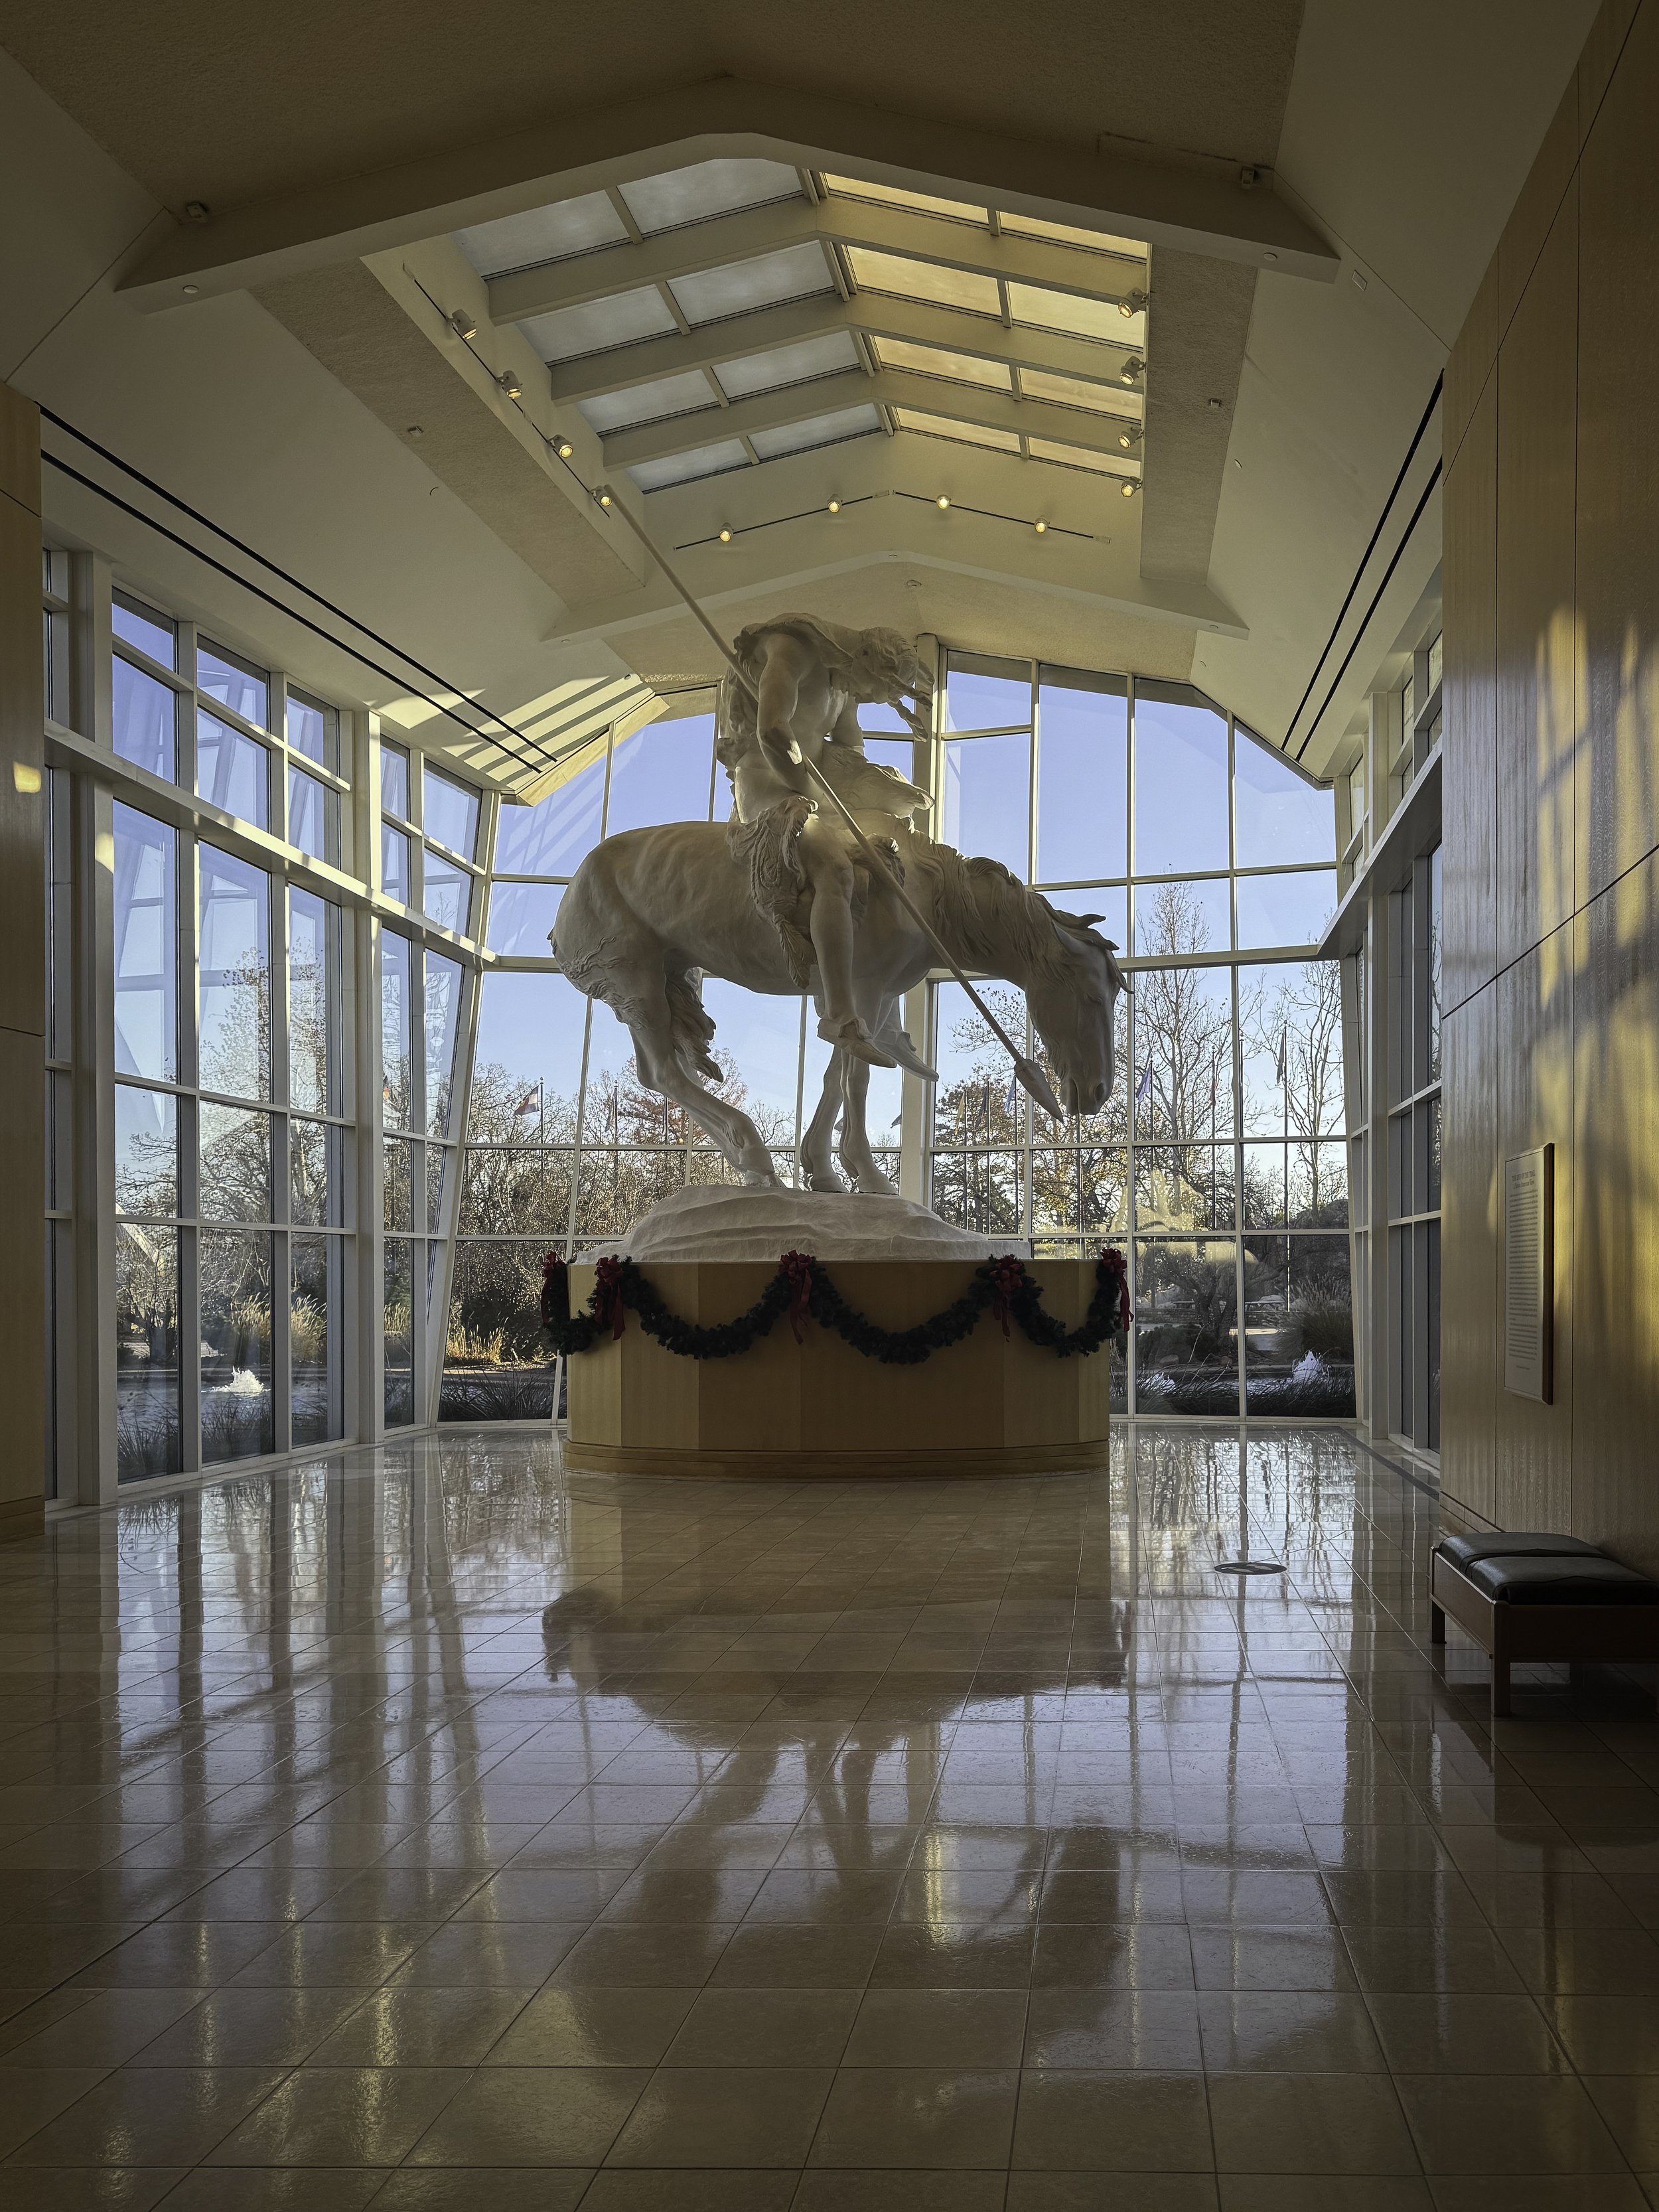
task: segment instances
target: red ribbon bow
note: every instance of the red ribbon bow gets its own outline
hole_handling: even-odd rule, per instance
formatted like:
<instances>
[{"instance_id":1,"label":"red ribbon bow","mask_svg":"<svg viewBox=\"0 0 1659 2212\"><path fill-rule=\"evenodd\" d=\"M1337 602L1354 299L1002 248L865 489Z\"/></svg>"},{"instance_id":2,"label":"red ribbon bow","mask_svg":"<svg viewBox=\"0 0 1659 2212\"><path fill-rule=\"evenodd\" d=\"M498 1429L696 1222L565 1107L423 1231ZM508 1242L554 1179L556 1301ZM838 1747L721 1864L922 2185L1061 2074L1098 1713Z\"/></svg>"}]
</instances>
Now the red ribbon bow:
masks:
<instances>
[{"instance_id":1,"label":"red ribbon bow","mask_svg":"<svg viewBox=\"0 0 1659 2212\"><path fill-rule=\"evenodd\" d=\"M790 1284L790 1298L787 1312L794 1338L798 1344L805 1340L801 1325L807 1316L815 1263L813 1255L793 1250L781 1255L779 1267Z\"/></svg>"},{"instance_id":2,"label":"red ribbon bow","mask_svg":"<svg viewBox=\"0 0 1659 2212\"><path fill-rule=\"evenodd\" d=\"M1127 1336L1133 1317L1129 1302L1127 1263L1123 1253L1116 1248L1101 1248L1100 1262L1109 1271L1117 1274L1120 1289L1120 1324L1122 1334Z\"/></svg>"},{"instance_id":3,"label":"red ribbon bow","mask_svg":"<svg viewBox=\"0 0 1659 2212\"><path fill-rule=\"evenodd\" d=\"M1009 1320L1012 1299L1024 1279L1024 1264L1017 1255L1006 1255L991 1260L989 1268L993 1310L1000 1322L1005 1338L1010 1335Z\"/></svg>"},{"instance_id":4,"label":"red ribbon bow","mask_svg":"<svg viewBox=\"0 0 1659 2212\"><path fill-rule=\"evenodd\" d=\"M621 1338L625 1328L625 1310L622 1296L623 1261L616 1257L605 1256L597 1261L594 1299L595 1318L600 1328L609 1322L613 1341Z\"/></svg>"}]
</instances>

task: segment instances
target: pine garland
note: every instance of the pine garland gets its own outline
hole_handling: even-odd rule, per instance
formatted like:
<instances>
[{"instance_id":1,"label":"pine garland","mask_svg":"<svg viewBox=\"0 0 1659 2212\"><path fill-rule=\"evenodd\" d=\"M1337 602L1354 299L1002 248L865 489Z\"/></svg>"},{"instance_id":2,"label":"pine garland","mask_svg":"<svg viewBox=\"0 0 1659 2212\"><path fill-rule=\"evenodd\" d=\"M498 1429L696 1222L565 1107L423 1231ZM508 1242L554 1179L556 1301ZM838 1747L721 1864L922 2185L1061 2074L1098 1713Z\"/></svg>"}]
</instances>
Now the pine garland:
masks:
<instances>
[{"instance_id":1,"label":"pine garland","mask_svg":"<svg viewBox=\"0 0 1659 2212\"><path fill-rule=\"evenodd\" d=\"M647 1336L675 1355L703 1360L736 1357L765 1337L787 1313L799 1342L808 1315L863 1355L889 1364L915 1365L969 1335L988 1309L1000 1320L1006 1337L1012 1320L1030 1340L1062 1358L1091 1356L1109 1342L1125 1342L1131 1319L1123 1254L1107 1248L1097 1260L1096 1287L1082 1325L1071 1330L1043 1308L1040 1286L1018 1257L1004 1256L981 1265L963 1297L908 1330L888 1330L847 1304L827 1273L810 1254L783 1254L777 1272L750 1309L724 1323L702 1328L671 1313L634 1261L606 1257L597 1263L594 1291L581 1312L570 1313L568 1269L562 1258L550 1253L544 1261L541 1318L556 1354L586 1352L607 1331L613 1340L622 1335L630 1310Z\"/></svg>"}]
</instances>

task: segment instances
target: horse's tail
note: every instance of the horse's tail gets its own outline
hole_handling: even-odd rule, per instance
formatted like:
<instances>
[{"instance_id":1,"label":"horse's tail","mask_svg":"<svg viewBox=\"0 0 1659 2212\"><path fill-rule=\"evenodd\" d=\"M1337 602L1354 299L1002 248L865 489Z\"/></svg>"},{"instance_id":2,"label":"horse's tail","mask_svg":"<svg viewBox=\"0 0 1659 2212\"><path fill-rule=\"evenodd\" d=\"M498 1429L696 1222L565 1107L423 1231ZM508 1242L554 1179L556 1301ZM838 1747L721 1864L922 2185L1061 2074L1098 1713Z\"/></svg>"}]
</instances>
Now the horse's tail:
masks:
<instances>
[{"instance_id":1,"label":"horse's tail","mask_svg":"<svg viewBox=\"0 0 1659 2212\"><path fill-rule=\"evenodd\" d=\"M719 1083L724 1080L724 1073L708 1051L717 1025L704 1006L698 988L690 971L665 975L665 982L675 1055L687 1073Z\"/></svg>"}]
</instances>

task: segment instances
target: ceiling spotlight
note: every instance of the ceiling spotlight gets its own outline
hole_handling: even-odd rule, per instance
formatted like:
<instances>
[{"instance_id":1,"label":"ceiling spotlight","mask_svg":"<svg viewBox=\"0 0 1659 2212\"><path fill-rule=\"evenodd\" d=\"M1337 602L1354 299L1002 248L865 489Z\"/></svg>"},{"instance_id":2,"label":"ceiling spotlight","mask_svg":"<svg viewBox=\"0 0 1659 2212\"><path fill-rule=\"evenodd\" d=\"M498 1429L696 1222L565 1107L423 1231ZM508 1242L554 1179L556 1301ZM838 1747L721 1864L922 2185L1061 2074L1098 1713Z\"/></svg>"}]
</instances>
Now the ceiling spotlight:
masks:
<instances>
[{"instance_id":1,"label":"ceiling spotlight","mask_svg":"<svg viewBox=\"0 0 1659 2212\"><path fill-rule=\"evenodd\" d=\"M185 283L182 288L183 295L190 299L198 296L199 289L198 286L193 283Z\"/></svg>"},{"instance_id":2,"label":"ceiling spotlight","mask_svg":"<svg viewBox=\"0 0 1659 2212\"><path fill-rule=\"evenodd\" d=\"M516 400L521 397L523 386L514 371L505 370L495 380L507 399Z\"/></svg>"},{"instance_id":3,"label":"ceiling spotlight","mask_svg":"<svg viewBox=\"0 0 1659 2212\"><path fill-rule=\"evenodd\" d=\"M1120 381L1127 386L1133 386L1144 373L1146 367L1145 361L1137 356L1132 355L1121 364L1119 373Z\"/></svg>"},{"instance_id":4,"label":"ceiling spotlight","mask_svg":"<svg viewBox=\"0 0 1659 2212\"><path fill-rule=\"evenodd\" d=\"M458 337L464 340L470 340L476 335L477 328L476 318L465 309L458 308L448 318L451 325Z\"/></svg>"},{"instance_id":5,"label":"ceiling spotlight","mask_svg":"<svg viewBox=\"0 0 1659 2212\"><path fill-rule=\"evenodd\" d=\"M608 488L601 488L595 494L598 503L601 507L608 509L612 504L612 495Z\"/></svg>"},{"instance_id":6,"label":"ceiling spotlight","mask_svg":"<svg viewBox=\"0 0 1659 2212\"><path fill-rule=\"evenodd\" d=\"M718 533L719 542L723 544L729 544L732 538L732 532L729 526L723 526Z\"/></svg>"},{"instance_id":7,"label":"ceiling spotlight","mask_svg":"<svg viewBox=\"0 0 1659 2212\"><path fill-rule=\"evenodd\" d=\"M830 514L834 515L838 514L841 510L841 502L838 498L831 498L828 503L827 510Z\"/></svg>"},{"instance_id":8,"label":"ceiling spotlight","mask_svg":"<svg viewBox=\"0 0 1659 2212\"><path fill-rule=\"evenodd\" d=\"M1033 526L1036 534L1040 535L1046 534L1048 526L1045 520L1037 519Z\"/></svg>"},{"instance_id":9,"label":"ceiling spotlight","mask_svg":"<svg viewBox=\"0 0 1659 2212\"><path fill-rule=\"evenodd\" d=\"M1276 263L1279 258L1277 252L1270 250L1263 251L1261 258L1264 262L1269 264Z\"/></svg>"},{"instance_id":10,"label":"ceiling spotlight","mask_svg":"<svg viewBox=\"0 0 1659 2212\"><path fill-rule=\"evenodd\" d=\"M942 494L937 496L936 504L940 511L947 510L951 503L948 495Z\"/></svg>"},{"instance_id":11,"label":"ceiling spotlight","mask_svg":"<svg viewBox=\"0 0 1659 2212\"><path fill-rule=\"evenodd\" d=\"M210 220L211 210L208 204L198 200L192 200L185 204L183 212L185 219L194 225L204 225Z\"/></svg>"},{"instance_id":12,"label":"ceiling spotlight","mask_svg":"<svg viewBox=\"0 0 1659 2212\"><path fill-rule=\"evenodd\" d=\"M574 447L568 438L558 439L556 447L556 452L561 459L567 460L570 459L574 452Z\"/></svg>"},{"instance_id":13,"label":"ceiling spotlight","mask_svg":"<svg viewBox=\"0 0 1659 2212\"><path fill-rule=\"evenodd\" d=\"M1132 450L1140 441L1143 434L1142 426L1136 424L1127 424L1121 430L1118 438L1119 447L1126 451Z\"/></svg>"},{"instance_id":14,"label":"ceiling spotlight","mask_svg":"<svg viewBox=\"0 0 1659 2212\"><path fill-rule=\"evenodd\" d=\"M1120 488L1121 495L1127 500L1134 497L1139 488L1139 480L1125 478L1121 483Z\"/></svg>"},{"instance_id":15,"label":"ceiling spotlight","mask_svg":"<svg viewBox=\"0 0 1659 2212\"><path fill-rule=\"evenodd\" d=\"M1136 289L1119 300L1118 305L1120 313L1127 319L1132 319L1135 314L1144 311L1148 303L1149 295L1143 289Z\"/></svg>"}]
</instances>

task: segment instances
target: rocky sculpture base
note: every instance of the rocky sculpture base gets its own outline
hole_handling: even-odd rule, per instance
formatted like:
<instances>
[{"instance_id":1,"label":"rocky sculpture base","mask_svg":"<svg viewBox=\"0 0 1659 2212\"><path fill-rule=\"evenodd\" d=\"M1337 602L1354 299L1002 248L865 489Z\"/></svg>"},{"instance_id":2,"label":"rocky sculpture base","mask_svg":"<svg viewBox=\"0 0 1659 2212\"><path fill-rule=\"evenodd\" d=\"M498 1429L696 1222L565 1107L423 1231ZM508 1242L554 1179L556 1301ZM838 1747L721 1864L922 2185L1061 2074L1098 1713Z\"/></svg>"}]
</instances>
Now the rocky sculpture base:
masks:
<instances>
[{"instance_id":1,"label":"rocky sculpture base","mask_svg":"<svg viewBox=\"0 0 1659 2212\"><path fill-rule=\"evenodd\" d=\"M902 1197L727 1186L686 1186L658 1204L621 1240L593 1247L578 1256L584 1261L608 1254L648 1263L769 1261L774 1267L784 1251L801 1250L823 1261L982 1261L1006 1254L1030 1259L1030 1240L981 1236L957 1228L920 1205Z\"/></svg>"}]
</instances>

